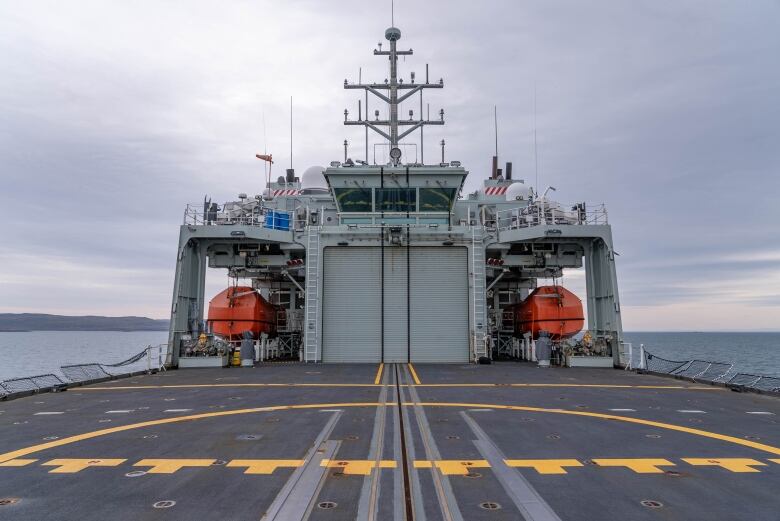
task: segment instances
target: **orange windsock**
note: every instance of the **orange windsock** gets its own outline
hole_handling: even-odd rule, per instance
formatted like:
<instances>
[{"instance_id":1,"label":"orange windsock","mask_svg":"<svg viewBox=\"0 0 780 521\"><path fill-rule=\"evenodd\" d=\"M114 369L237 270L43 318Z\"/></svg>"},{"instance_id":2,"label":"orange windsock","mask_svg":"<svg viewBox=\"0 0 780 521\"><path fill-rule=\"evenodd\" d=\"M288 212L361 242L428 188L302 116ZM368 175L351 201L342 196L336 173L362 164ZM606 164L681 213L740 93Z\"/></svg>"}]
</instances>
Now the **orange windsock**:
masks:
<instances>
[{"instance_id":1,"label":"orange windsock","mask_svg":"<svg viewBox=\"0 0 780 521\"><path fill-rule=\"evenodd\" d=\"M256 154L256 157L259 159L269 162L273 164L272 154L264 155L266 154Z\"/></svg>"}]
</instances>

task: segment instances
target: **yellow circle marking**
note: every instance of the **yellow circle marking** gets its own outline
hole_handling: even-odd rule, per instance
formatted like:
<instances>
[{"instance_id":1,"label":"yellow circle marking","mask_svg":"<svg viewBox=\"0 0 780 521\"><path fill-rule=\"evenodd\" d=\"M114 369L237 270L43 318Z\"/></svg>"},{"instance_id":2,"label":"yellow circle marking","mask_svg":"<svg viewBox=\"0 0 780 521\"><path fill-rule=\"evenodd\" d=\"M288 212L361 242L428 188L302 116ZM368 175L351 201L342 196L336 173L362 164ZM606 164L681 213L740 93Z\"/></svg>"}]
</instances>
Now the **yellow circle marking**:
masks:
<instances>
[{"instance_id":1,"label":"yellow circle marking","mask_svg":"<svg viewBox=\"0 0 780 521\"><path fill-rule=\"evenodd\" d=\"M708 386L660 385L597 384L563 384L541 383L520 383L498 384L493 383L429 384L399 384L403 387L483 387L487 388L502 387L547 388L592 388L615 389L650 389L724 391L724 388ZM371 384L341 383L250 383L210 384L182 384L160 385L110 386L92 386L79 388L77 392L88 391L118 390L169 389L198 388L225 388L302 387L379 387L383 386L374 379L376 383Z\"/></svg>"},{"instance_id":2,"label":"yellow circle marking","mask_svg":"<svg viewBox=\"0 0 780 521\"><path fill-rule=\"evenodd\" d=\"M394 406L396 403L358 402L346 403L312 404L273 406L204 413L153 420L99 430L63 438L1 454L0 463L52 448L119 432L152 426L183 422L223 416L287 410L353 407L365 407ZM644 419L600 413L524 406L473 403L450 403L404 402L403 406L481 408L559 414L595 418L644 425L701 436L744 446L776 455L780 455L780 448L758 442L698 429Z\"/></svg>"}]
</instances>

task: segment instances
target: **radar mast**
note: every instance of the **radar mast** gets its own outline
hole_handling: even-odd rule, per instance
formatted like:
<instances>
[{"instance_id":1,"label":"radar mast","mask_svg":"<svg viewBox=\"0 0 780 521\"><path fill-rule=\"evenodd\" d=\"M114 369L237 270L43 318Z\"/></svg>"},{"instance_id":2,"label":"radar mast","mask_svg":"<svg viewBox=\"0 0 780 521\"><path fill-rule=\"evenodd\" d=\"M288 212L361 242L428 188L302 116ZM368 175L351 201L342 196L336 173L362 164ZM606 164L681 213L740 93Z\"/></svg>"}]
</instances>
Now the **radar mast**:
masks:
<instances>
[{"instance_id":1,"label":"radar mast","mask_svg":"<svg viewBox=\"0 0 780 521\"><path fill-rule=\"evenodd\" d=\"M375 110L375 119L370 121L367 106L364 120L359 102L358 120L350 120L348 110L344 111L345 119L344 124L362 126L369 128L387 140L390 148L390 155L392 163L395 167L400 163L401 151L398 145L401 140L419 128L421 132L421 149L422 147L422 128L427 125L444 125L444 111L440 108L438 120L423 119L423 109L422 93L424 89L433 88L443 88L444 83L442 78L436 83L430 83L428 76L428 66L426 65L425 83L416 84L414 71L410 74L411 80L408 84L398 77L398 56L413 55L413 50L397 50L397 42L401 37L401 30L395 27L390 27L385 32L385 37L390 43L390 51L383 51L381 41L373 52L375 56L389 56L390 77L382 83L349 83L345 78L344 83L344 89L362 89L374 95L389 106L389 119L379 119L379 110ZM413 110L409 110L409 120L399 120L398 113L399 105L419 92L420 105L419 118L415 119ZM399 133L399 126L409 127ZM379 127L388 127L388 132ZM405 91L399 95L399 91Z\"/></svg>"}]
</instances>

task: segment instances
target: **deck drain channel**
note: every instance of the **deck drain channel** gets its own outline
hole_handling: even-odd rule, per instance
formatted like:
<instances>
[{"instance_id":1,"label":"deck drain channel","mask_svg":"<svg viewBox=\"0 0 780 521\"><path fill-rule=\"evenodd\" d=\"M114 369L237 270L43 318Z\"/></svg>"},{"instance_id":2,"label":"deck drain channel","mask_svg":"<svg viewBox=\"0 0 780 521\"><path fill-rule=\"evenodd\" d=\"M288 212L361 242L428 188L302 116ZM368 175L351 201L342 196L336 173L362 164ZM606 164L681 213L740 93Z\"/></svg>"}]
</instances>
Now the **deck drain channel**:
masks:
<instances>
[{"instance_id":1,"label":"deck drain channel","mask_svg":"<svg viewBox=\"0 0 780 521\"><path fill-rule=\"evenodd\" d=\"M408 462L403 411L399 378L399 371L397 363L394 367L395 371L396 396L397 400L397 413L399 418L401 455L403 482L403 489L406 517L406 521L414 521L414 512L412 502L409 467Z\"/></svg>"}]
</instances>

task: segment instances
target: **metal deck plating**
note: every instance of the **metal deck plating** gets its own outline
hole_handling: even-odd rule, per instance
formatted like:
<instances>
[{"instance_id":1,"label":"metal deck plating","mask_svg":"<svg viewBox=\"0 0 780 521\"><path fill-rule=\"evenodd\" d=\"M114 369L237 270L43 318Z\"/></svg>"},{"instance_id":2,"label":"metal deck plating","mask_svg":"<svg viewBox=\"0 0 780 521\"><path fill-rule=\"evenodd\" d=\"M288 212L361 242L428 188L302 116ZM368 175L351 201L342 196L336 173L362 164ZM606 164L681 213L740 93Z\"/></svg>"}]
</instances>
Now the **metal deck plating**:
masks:
<instances>
[{"instance_id":1,"label":"metal deck plating","mask_svg":"<svg viewBox=\"0 0 780 521\"><path fill-rule=\"evenodd\" d=\"M37 395L3 403L0 418L0 500L0 519L312 519L443 520L518 519L538 520L645 519L778 519L780 474L779 401L772 397L734 393L722 388L605 369L542 370L520 362L489 365L267 365L253 369L178 371L76 388L63 393Z\"/></svg>"}]
</instances>

